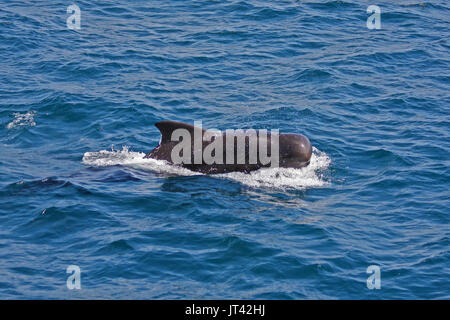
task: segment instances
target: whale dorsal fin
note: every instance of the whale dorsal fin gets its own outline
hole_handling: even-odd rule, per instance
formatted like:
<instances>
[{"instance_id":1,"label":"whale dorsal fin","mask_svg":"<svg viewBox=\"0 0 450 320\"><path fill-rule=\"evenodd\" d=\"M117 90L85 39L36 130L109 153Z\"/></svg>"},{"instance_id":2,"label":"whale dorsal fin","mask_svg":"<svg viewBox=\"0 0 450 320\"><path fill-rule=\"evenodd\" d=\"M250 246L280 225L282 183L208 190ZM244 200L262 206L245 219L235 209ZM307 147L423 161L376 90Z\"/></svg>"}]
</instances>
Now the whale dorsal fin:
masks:
<instances>
[{"instance_id":1,"label":"whale dorsal fin","mask_svg":"<svg viewBox=\"0 0 450 320\"><path fill-rule=\"evenodd\" d=\"M179 129L184 129L188 130L191 135L192 139L194 136L194 128L196 128L192 125L180 122L172 121L160 121L162 122L157 122L155 125L159 130L161 133L161 143L163 143L171 141L172 134L174 130ZM202 133L206 130L202 129Z\"/></svg>"}]
</instances>

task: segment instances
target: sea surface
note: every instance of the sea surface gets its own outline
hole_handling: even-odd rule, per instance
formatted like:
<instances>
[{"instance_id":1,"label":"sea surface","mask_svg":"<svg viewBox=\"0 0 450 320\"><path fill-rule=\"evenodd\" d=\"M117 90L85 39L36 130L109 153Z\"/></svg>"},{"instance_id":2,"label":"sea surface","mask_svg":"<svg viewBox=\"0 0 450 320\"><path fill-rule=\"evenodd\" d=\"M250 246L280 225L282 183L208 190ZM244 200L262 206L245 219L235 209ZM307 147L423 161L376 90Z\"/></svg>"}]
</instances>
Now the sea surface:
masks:
<instances>
[{"instance_id":1,"label":"sea surface","mask_svg":"<svg viewBox=\"0 0 450 320\"><path fill-rule=\"evenodd\" d=\"M0 2L0 299L450 299L450 50L450 3L446 1L332 1L188 0L170 1L21 1L9 0ZM154 124L160 120L201 121L204 128L229 129L273 129L307 135L315 148L310 166L302 169L264 169L247 174L204 175L142 157L157 145L161 136ZM381 29L368 29L368 5L380 6ZM73 3L80 7L80 30L72 28L67 7ZM78 278L82 289L73 288Z\"/></svg>"}]
</instances>

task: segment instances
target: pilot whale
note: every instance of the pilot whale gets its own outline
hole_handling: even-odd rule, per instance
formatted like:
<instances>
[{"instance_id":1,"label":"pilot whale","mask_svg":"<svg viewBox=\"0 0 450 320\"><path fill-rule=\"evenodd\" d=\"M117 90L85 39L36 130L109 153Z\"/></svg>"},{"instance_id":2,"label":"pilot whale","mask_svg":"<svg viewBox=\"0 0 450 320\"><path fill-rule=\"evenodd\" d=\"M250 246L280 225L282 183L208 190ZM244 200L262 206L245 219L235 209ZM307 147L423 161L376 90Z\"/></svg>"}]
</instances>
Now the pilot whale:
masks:
<instances>
[{"instance_id":1,"label":"pilot whale","mask_svg":"<svg viewBox=\"0 0 450 320\"><path fill-rule=\"evenodd\" d=\"M171 164L178 165L193 171L210 174L233 172L242 172L247 173L265 167L301 168L309 165L312 153L312 147L308 138L303 135L290 133L281 134L276 131L261 130L257 131L252 129L242 130L227 130L223 132L214 129L206 130L201 127L197 121L192 125L185 123L173 121L162 121L155 124L161 134L161 140L157 147L148 153L145 157L160 160L164 160Z\"/></svg>"}]
</instances>

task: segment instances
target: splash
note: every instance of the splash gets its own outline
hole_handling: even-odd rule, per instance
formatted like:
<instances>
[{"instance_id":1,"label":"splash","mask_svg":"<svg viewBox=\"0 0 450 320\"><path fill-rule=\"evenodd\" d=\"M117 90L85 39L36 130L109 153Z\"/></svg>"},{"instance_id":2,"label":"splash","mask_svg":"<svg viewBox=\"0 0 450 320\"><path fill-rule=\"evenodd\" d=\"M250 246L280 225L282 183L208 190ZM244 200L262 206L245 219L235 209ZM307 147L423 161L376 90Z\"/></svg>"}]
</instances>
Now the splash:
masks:
<instances>
[{"instance_id":1,"label":"splash","mask_svg":"<svg viewBox=\"0 0 450 320\"><path fill-rule=\"evenodd\" d=\"M35 126L36 124L34 120L34 117L36 113L35 111L29 111L25 113L15 113L13 114L15 118L15 119L6 126L7 129L10 129L22 126Z\"/></svg>"},{"instance_id":2,"label":"splash","mask_svg":"<svg viewBox=\"0 0 450 320\"><path fill-rule=\"evenodd\" d=\"M102 167L105 166L110 166L119 165L132 167L146 170L155 171L161 173L166 173L180 175L197 175L201 174L181 167L171 165L163 160L158 160L149 158L145 158L145 153L130 151L128 146L123 146L121 151L112 149L111 151L103 150L96 152L86 152L83 157L82 162L86 165Z\"/></svg>"},{"instance_id":3,"label":"splash","mask_svg":"<svg viewBox=\"0 0 450 320\"><path fill-rule=\"evenodd\" d=\"M313 147L313 152L309 166L300 169L288 168L263 168L252 172L248 174L237 172L213 175L216 177L237 181L245 185L253 187L269 187L281 189L302 189L316 187L323 187L329 183L321 172L329 166L331 159L324 153ZM94 166L111 166L120 165L125 166L162 173L186 176L199 175L204 175L178 166L171 165L165 161L152 159L148 158L144 159L145 153L130 151L128 147L124 146L121 150L103 150L96 152L86 152L83 157L82 161L85 165Z\"/></svg>"},{"instance_id":4,"label":"splash","mask_svg":"<svg viewBox=\"0 0 450 320\"><path fill-rule=\"evenodd\" d=\"M329 167L331 160L326 154L313 147L313 152L309 166L300 169L294 168L262 168L247 174L239 172L235 172L218 175L230 179L235 180L252 187L272 187L282 189L302 189L316 187L323 187L329 183L320 172Z\"/></svg>"}]
</instances>

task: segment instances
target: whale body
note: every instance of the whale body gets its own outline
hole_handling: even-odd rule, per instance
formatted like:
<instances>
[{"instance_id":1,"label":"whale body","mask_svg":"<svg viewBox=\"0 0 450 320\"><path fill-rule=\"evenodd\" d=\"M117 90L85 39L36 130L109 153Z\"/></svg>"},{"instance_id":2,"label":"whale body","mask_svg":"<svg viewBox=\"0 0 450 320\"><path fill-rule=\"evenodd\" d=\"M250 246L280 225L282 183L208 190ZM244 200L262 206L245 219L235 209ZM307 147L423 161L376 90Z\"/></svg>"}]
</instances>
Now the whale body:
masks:
<instances>
[{"instance_id":1,"label":"whale body","mask_svg":"<svg viewBox=\"0 0 450 320\"><path fill-rule=\"evenodd\" d=\"M243 172L247 173L265 167L277 166L288 168L301 168L309 165L312 152L312 147L308 138L303 135L289 133L281 134L270 132L266 134L253 130L247 131L241 130L235 131L235 135L230 135L226 132L218 134L189 124L173 121L162 121L155 124L161 134L161 140L157 147L148 153L145 157L160 160L164 160L171 164L180 165L185 168L198 172L210 174L233 172ZM188 161L178 162L173 159L175 149L181 140L173 139L176 132L188 133L187 149L179 153L192 159L207 151L208 145L215 141L221 149L217 149L211 153L217 161L212 162L202 158L195 161ZM267 157L263 158L261 153L265 146L272 161L268 164ZM201 140L195 140L196 134ZM226 149L232 145L233 149ZM218 151L224 153L219 155Z\"/></svg>"}]
</instances>

